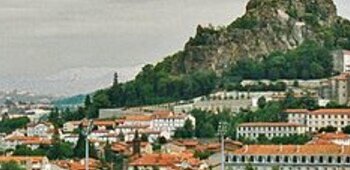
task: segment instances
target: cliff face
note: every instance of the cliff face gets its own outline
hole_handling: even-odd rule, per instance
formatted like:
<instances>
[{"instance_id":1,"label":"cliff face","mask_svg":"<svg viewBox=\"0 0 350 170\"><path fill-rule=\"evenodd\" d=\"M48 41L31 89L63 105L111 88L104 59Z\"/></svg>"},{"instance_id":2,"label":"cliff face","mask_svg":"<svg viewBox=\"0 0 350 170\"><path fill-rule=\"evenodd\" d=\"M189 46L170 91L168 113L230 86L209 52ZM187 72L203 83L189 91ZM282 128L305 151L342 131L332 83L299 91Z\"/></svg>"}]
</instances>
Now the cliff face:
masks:
<instances>
[{"instance_id":1,"label":"cliff face","mask_svg":"<svg viewBox=\"0 0 350 170\"><path fill-rule=\"evenodd\" d=\"M336 8L332 0L252 0L247 4L246 13L228 26L223 28L214 28L210 26L206 28L198 26L196 35L187 42L184 50L176 54L165 59L162 63L158 64L159 68L167 71L173 74L178 74L189 73L195 70L202 69L211 69L220 73L238 60L246 57L253 58L258 60L264 56L277 50L284 51L298 47L304 40L313 40L322 44L324 43L324 30L328 29L343 19L337 16Z\"/></svg>"}]
</instances>

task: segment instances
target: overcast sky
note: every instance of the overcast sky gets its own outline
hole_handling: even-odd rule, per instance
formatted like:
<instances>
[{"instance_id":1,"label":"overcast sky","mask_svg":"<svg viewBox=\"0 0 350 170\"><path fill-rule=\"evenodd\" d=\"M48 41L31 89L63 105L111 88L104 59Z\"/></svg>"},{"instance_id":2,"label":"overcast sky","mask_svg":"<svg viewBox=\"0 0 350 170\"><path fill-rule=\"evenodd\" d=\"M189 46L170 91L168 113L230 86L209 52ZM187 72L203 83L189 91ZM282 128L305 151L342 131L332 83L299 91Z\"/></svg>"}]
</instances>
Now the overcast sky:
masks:
<instances>
[{"instance_id":1,"label":"overcast sky","mask_svg":"<svg viewBox=\"0 0 350 170\"><path fill-rule=\"evenodd\" d=\"M73 68L78 69L82 67L95 68L117 68L134 67L142 64L155 62L183 48L184 43L195 33L195 29L198 24L206 25L210 22L214 25L227 25L237 17L243 14L247 0L0 0L0 77L8 77L12 77L10 82L14 76L28 77L49 76ZM350 14L348 0L335 0L341 15L349 18ZM0 80L1 85L4 79Z\"/></svg>"}]
</instances>

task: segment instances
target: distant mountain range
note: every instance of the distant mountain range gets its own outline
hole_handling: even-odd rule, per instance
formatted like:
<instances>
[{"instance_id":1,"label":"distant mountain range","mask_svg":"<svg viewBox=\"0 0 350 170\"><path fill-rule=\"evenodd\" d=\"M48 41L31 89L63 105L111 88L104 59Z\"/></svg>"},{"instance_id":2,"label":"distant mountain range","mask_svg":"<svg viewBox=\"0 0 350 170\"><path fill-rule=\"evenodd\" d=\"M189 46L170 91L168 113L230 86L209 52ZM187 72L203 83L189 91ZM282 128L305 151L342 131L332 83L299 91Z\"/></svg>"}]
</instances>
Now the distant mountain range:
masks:
<instances>
[{"instance_id":1,"label":"distant mountain range","mask_svg":"<svg viewBox=\"0 0 350 170\"><path fill-rule=\"evenodd\" d=\"M105 67L93 68L86 67L76 68L65 70L55 74L43 77L38 76L36 77L1 77L0 86L2 91L11 91L17 89L20 91L26 91L31 93L34 95L48 95L54 97L59 97L70 96L89 93L101 88L105 88L111 85L113 81L113 76L115 72L118 72L121 81L126 81L132 79L142 66L132 66L134 67L118 68L109 68Z\"/></svg>"}]
</instances>

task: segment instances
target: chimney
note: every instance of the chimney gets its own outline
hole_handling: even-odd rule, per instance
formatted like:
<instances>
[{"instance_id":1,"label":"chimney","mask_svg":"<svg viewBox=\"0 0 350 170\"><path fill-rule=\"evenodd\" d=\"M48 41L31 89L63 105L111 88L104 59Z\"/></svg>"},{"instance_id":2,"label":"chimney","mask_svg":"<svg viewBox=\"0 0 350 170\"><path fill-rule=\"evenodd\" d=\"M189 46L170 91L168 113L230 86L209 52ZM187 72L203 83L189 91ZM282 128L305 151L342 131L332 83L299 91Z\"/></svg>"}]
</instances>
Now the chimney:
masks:
<instances>
[{"instance_id":1,"label":"chimney","mask_svg":"<svg viewBox=\"0 0 350 170\"><path fill-rule=\"evenodd\" d=\"M297 151L295 152L299 153L300 151L300 145L295 146L297 147Z\"/></svg>"},{"instance_id":2,"label":"chimney","mask_svg":"<svg viewBox=\"0 0 350 170\"><path fill-rule=\"evenodd\" d=\"M244 152L246 152L244 153L248 152L249 148L249 146L247 145L244 146L245 150Z\"/></svg>"},{"instance_id":3,"label":"chimney","mask_svg":"<svg viewBox=\"0 0 350 170\"><path fill-rule=\"evenodd\" d=\"M281 143L279 146L279 152L282 152L283 151L283 147Z\"/></svg>"}]
</instances>

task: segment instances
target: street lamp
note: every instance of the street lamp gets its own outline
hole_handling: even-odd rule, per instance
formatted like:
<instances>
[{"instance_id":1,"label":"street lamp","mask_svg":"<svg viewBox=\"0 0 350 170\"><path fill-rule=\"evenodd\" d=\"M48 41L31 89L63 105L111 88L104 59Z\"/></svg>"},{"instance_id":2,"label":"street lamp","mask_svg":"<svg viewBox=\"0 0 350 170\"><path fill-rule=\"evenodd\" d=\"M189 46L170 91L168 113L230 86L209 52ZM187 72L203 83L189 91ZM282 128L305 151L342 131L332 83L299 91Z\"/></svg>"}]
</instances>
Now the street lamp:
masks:
<instances>
[{"instance_id":1,"label":"street lamp","mask_svg":"<svg viewBox=\"0 0 350 170\"><path fill-rule=\"evenodd\" d=\"M218 131L218 135L220 136L221 140L221 170L222 170L226 169L224 168L225 160L225 154L224 150L225 150L224 142L224 138L225 134L227 131L227 126L228 126L227 122L219 122Z\"/></svg>"},{"instance_id":2,"label":"street lamp","mask_svg":"<svg viewBox=\"0 0 350 170\"><path fill-rule=\"evenodd\" d=\"M84 129L83 134L85 137L85 170L89 170L89 136L92 130L93 121L92 120L88 120L87 126L85 130Z\"/></svg>"}]
</instances>

